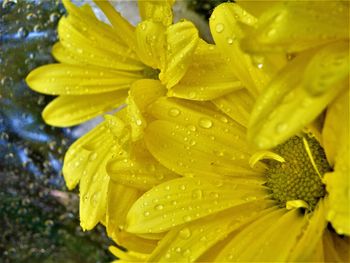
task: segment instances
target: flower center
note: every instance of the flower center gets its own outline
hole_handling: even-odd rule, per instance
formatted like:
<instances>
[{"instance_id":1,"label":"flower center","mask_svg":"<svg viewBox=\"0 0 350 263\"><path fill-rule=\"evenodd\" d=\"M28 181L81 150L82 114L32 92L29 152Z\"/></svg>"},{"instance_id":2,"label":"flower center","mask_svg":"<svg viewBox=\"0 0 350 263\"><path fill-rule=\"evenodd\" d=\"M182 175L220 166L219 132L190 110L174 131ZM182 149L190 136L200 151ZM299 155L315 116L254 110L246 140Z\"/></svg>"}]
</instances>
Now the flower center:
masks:
<instances>
[{"instance_id":1,"label":"flower center","mask_svg":"<svg viewBox=\"0 0 350 263\"><path fill-rule=\"evenodd\" d=\"M284 143L276 147L273 151L281 156L285 159L285 162L280 162L273 160L267 160L268 167L266 175L267 179L266 186L270 189L273 199L277 200L280 206L285 207L287 201L302 200L308 204L308 209L312 211L315 207L319 199L325 196L326 191L321 179L323 174L331 170L326 158L324 151L316 139L304 133L302 136L295 136Z\"/></svg>"},{"instance_id":2,"label":"flower center","mask_svg":"<svg viewBox=\"0 0 350 263\"><path fill-rule=\"evenodd\" d=\"M149 79L153 79L157 80L159 79L158 74L159 76L160 70L158 69L154 69L150 67L146 67L143 71L143 74L145 78Z\"/></svg>"}]
</instances>

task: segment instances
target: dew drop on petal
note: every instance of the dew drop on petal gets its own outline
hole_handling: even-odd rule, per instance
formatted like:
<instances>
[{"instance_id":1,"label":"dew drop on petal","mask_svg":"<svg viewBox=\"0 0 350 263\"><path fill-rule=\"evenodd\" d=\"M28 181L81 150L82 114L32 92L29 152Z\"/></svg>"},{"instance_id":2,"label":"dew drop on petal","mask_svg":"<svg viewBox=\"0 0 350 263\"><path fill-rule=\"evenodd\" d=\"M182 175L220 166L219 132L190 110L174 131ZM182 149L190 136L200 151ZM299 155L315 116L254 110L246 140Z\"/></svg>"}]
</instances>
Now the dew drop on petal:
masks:
<instances>
[{"instance_id":1,"label":"dew drop on petal","mask_svg":"<svg viewBox=\"0 0 350 263\"><path fill-rule=\"evenodd\" d=\"M211 128L213 124L211 120L206 118L202 118L198 121L200 122L198 123L200 127L207 129Z\"/></svg>"},{"instance_id":2,"label":"dew drop on petal","mask_svg":"<svg viewBox=\"0 0 350 263\"><path fill-rule=\"evenodd\" d=\"M191 234L191 233L190 229L186 227L187 228L182 229L179 233L179 235L182 239L186 239L190 238Z\"/></svg>"},{"instance_id":3,"label":"dew drop on petal","mask_svg":"<svg viewBox=\"0 0 350 263\"><path fill-rule=\"evenodd\" d=\"M224 29L224 25L222 23L218 23L215 28L215 29L217 33L221 33Z\"/></svg>"},{"instance_id":4,"label":"dew drop on petal","mask_svg":"<svg viewBox=\"0 0 350 263\"><path fill-rule=\"evenodd\" d=\"M168 115L172 117L176 117L180 114L180 110L176 108L171 108L168 113L170 114Z\"/></svg>"},{"instance_id":5,"label":"dew drop on petal","mask_svg":"<svg viewBox=\"0 0 350 263\"><path fill-rule=\"evenodd\" d=\"M161 204L159 204L155 206L155 209L158 210L163 210L164 206Z\"/></svg>"}]
</instances>

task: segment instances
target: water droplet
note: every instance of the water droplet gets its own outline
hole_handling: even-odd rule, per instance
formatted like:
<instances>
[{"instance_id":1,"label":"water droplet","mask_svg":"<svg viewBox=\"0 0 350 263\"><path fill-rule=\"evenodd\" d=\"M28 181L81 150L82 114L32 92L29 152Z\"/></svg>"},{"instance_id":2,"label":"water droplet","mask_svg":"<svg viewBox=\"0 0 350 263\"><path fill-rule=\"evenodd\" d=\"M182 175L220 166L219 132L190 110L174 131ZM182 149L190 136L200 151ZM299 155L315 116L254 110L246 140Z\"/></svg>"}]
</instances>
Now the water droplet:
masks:
<instances>
[{"instance_id":1,"label":"water droplet","mask_svg":"<svg viewBox=\"0 0 350 263\"><path fill-rule=\"evenodd\" d=\"M211 128L213 124L211 120L206 118L202 118L198 121L200 122L198 123L200 127L207 129Z\"/></svg>"},{"instance_id":2,"label":"water droplet","mask_svg":"<svg viewBox=\"0 0 350 263\"><path fill-rule=\"evenodd\" d=\"M186 227L187 228L182 229L179 233L179 235L182 239L186 239L190 238L191 234L191 233L190 229Z\"/></svg>"},{"instance_id":3,"label":"water droplet","mask_svg":"<svg viewBox=\"0 0 350 263\"><path fill-rule=\"evenodd\" d=\"M218 23L215 28L215 29L217 33L221 33L224 29L224 25L222 23Z\"/></svg>"},{"instance_id":4,"label":"water droplet","mask_svg":"<svg viewBox=\"0 0 350 263\"><path fill-rule=\"evenodd\" d=\"M142 124L142 120L141 119L137 119L136 121L136 125L139 126L143 125Z\"/></svg>"},{"instance_id":5,"label":"water droplet","mask_svg":"<svg viewBox=\"0 0 350 263\"><path fill-rule=\"evenodd\" d=\"M159 204L155 206L155 209L158 210L163 210L164 206L161 204Z\"/></svg>"},{"instance_id":6,"label":"water droplet","mask_svg":"<svg viewBox=\"0 0 350 263\"><path fill-rule=\"evenodd\" d=\"M146 217L150 215L149 211L146 211L143 213L145 217Z\"/></svg>"},{"instance_id":7,"label":"water droplet","mask_svg":"<svg viewBox=\"0 0 350 263\"><path fill-rule=\"evenodd\" d=\"M230 45L232 45L234 40L232 39L234 38L228 37L227 39L227 43Z\"/></svg>"},{"instance_id":8,"label":"water droplet","mask_svg":"<svg viewBox=\"0 0 350 263\"><path fill-rule=\"evenodd\" d=\"M176 108L171 108L168 113L170 114L168 115L172 117L176 117L180 114L180 110Z\"/></svg>"},{"instance_id":9,"label":"water droplet","mask_svg":"<svg viewBox=\"0 0 350 263\"><path fill-rule=\"evenodd\" d=\"M196 189L194 190L193 190L192 194L192 198L195 199L201 199L203 195L203 193L201 189Z\"/></svg>"}]
</instances>

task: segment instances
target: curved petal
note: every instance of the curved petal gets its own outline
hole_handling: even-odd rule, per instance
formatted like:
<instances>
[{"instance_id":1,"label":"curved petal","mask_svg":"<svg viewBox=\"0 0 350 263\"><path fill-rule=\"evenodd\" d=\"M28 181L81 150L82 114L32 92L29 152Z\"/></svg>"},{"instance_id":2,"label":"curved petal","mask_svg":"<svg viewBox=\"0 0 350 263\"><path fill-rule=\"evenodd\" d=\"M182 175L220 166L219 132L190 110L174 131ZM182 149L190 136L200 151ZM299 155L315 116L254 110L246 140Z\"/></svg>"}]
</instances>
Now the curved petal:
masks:
<instances>
[{"instance_id":1,"label":"curved petal","mask_svg":"<svg viewBox=\"0 0 350 263\"><path fill-rule=\"evenodd\" d=\"M190 64L192 60L192 57L195 50L199 41L198 32L196 28L191 22L183 20L166 28L166 50L165 63L161 69L159 77L163 84L165 84L167 88L170 88L177 84L184 75Z\"/></svg>"},{"instance_id":2,"label":"curved petal","mask_svg":"<svg viewBox=\"0 0 350 263\"><path fill-rule=\"evenodd\" d=\"M135 31L137 44L137 49L136 51L142 62L147 65L151 67L156 69L161 68L164 63L165 57L164 59L166 46L165 41L165 27L161 24L148 20L142 22L138 24Z\"/></svg>"},{"instance_id":3,"label":"curved petal","mask_svg":"<svg viewBox=\"0 0 350 263\"><path fill-rule=\"evenodd\" d=\"M297 209L287 212L283 209L278 209L267 214L249 225L236 235L233 238L224 248L216 259L219 262L245 262L266 261L264 262L272 261L285 262L289 253L293 248L305 224L305 220L303 215Z\"/></svg>"},{"instance_id":4,"label":"curved petal","mask_svg":"<svg viewBox=\"0 0 350 263\"><path fill-rule=\"evenodd\" d=\"M313 213L307 216L308 224L305 229L302 235L288 257L288 261L293 262L309 262L312 258L319 241L322 240L323 234L326 228L327 222L325 216L326 212L325 209L324 200L320 200L319 204Z\"/></svg>"},{"instance_id":5,"label":"curved petal","mask_svg":"<svg viewBox=\"0 0 350 263\"><path fill-rule=\"evenodd\" d=\"M233 121L213 109L211 104L207 103L202 105L172 99L162 98L151 104L148 110L150 114L159 120L153 122L149 124L145 132L145 140L148 149L158 161L168 168L184 176L197 176L206 175L216 177L222 175L238 176L243 174L245 175L258 176L263 167L258 166L253 170L249 165L250 151L246 143L245 138L244 129Z\"/></svg>"},{"instance_id":6,"label":"curved petal","mask_svg":"<svg viewBox=\"0 0 350 263\"><path fill-rule=\"evenodd\" d=\"M324 253L325 251L324 260L326 262L335 262L339 263L344 262L348 262L350 257L349 247L350 245L349 237L342 237L330 231L325 231L324 238L323 237Z\"/></svg>"},{"instance_id":7,"label":"curved petal","mask_svg":"<svg viewBox=\"0 0 350 263\"><path fill-rule=\"evenodd\" d=\"M50 64L35 69L27 76L26 81L31 88L36 91L41 93L53 95L83 95L100 93L129 88L130 84L134 81L142 78L143 77L141 72L112 71L104 68L98 68L86 65L82 68L80 65L58 64Z\"/></svg>"},{"instance_id":8,"label":"curved petal","mask_svg":"<svg viewBox=\"0 0 350 263\"><path fill-rule=\"evenodd\" d=\"M300 131L317 117L337 95L340 91L348 86L347 79L341 81L332 86L325 92L318 96L314 96L304 89L303 84L304 79L297 76L303 76L304 71L310 60L316 54L312 52L305 52L294 59L272 80L258 99L251 114L250 122L248 132L248 137L254 144L263 149L274 147Z\"/></svg>"},{"instance_id":9,"label":"curved petal","mask_svg":"<svg viewBox=\"0 0 350 263\"><path fill-rule=\"evenodd\" d=\"M242 43L245 49L255 52L268 52L285 51L290 53L297 52L337 40L342 40L349 39L349 3L345 1L282 1L279 4L267 10L259 18L256 29L252 31Z\"/></svg>"},{"instance_id":10,"label":"curved petal","mask_svg":"<svg viewBox=\"0 0 350 263\"><path fill-rule=\"evenodd\" d=\"M96 4L102 11L106 16L112 25L114 29L115 35L119 37L128 47L135 51L136 49L136 41L134 32L135 28L125 19L124 19L118 11L113 7L109 1L101 1L93 0Z\"/></svg>"},{"instance_id":11,"label":"curved petal","mask_svg":"<svg viewBox=\"0 0 350 263\"><path fill-rule=\"evenodd\" d=\"M60 127L66 127L76 125L106 112L110 110L115 109L123 103L124 103L127 96L127 91L125 90L118 91L98 94L96 95L62 95L55 99L47 105L42 113L43 118L45 122L53 126Z\"/></svg>"},{"instance_id":12,"label":"curved petal","mask_svg":"<svg viewBox=\"0 0 350 263\"><path fill-rule=\"evenodd\" d=\"M54 48L52 52L56 59L62 62L68 61L74 64L80 64L95 65L104 68L110 68L120 70L136 71L144 69L144 66L133 51L117 39L115 33L110 26L104 24L96 19L89 16L80 18L78 18L72 15L60 19L58 29L61 49Z\"/></svg>"},{"instance_id":13,"label":"curved petal","mask_svg":"<svg viewBox=\"0 0 350 263\"><path fill-rule=\"evenodd\" d=\"M250 116L250 113L253 108L255 101L252 95L245 89L240 89L242 90L235 91L228 94L220 97L212 101L220 110L229 116L238 123L244 127L248 127L249 120Z\"/></svg>"},{"instance_id":14,"label":"curved petal","mask_svg":"<svg viewBox=\"0 0 350 263\"><path fill-rule=\"evenodd\" d=\"M123 128L120 121L115 117L109 116L107 120L97 126L91 131L85 135L72 145L66 154L64 161L63 173L69 187L74 187L78 181L77 178L81 178L79 186L80 191L80 223L83 229L90 230L100 221L105 217L107 204L107 192L109 181L109 177L106 172L105 168L107 161L114 157L123 154L119 145L115 138L116 131L121 133ZM80 174L74 174L77 172L83 172Z\"/></svg>"},{"instance_id":15,"label":"curved petal","mask_svg":"<svg viewBox=\"0 0 350 263\"><path fill-rule=\"evenodd\" d=\"M203 41L200 41L193 55L191 63L185 74L178 84L172 87L169 91L167 95L192 100L210 100L232 92L233 90L242 89L243 87L241 83L232 73L231 66L226 61L216 46L208 44Z\"/></svg>"},{"instance_id":16,"label":"curved petal","mask_svg":"<svg viewBox=\"0 0 350 263\"><path fill-rule=\"evenodd\" d=\"M175 0L155 1L150 1L138 0L139 11L141 16L142 20L147 20L149 19L155 22L159 22L161 23L165 26L167 26L171 24L173 20L172 5L174 4Z\"/></svg>"},{"instance_id":17,"label":"curved petal","mask_svg":"<svg viewBox=\"0 0 350 263\"><path fill-rule=\"evenodd\" d=\"M192 221L241 204L247 203L253 200L263 199L269 194L262 186L242 183L236 183L234 180L230 181L223 181L219 185L217 180L214 182L208 180L189 178L179 178L164 183L150 190L134 203L127 216L127 231L134 233L158 233L163 232L177 225L188 223Z\"/></svg>"},{"instance_id":18,"label":"curved petal","mask_svg":"<svg viewBox=\"0 0 350 263\"><path fill-rule=\"evenodd\" d=\"M166 90L164 86L158 80L142 79L133 83L129 91L129 95L126 101L127 105L127 114L128 122L131 127L131 136L133 141L136 141L142 138L144 129L147 125L147 120L146 122L148 116L146 112L146 108L154 101L163 95L165 95Z\"/></svg>"},{"instance_id":19,"label":"curved petal","mask_svg":"<svg viewBox=\"0 0 350 263\"><path fill-rule=\"evenodd\" d=\"M256 18L251 15L241 8L239 5L231 3L225 3L216 7L209 21L211 32L216 43L222 51L224 55L228 57L229 59L228 63L231 64L231 69L235 75L249 91L255 97L264 86L268 79L266 73L261 69L254 66L250 56L249 56L242 51L236 39L242 37L243 33L238 22L240 22L249 26L253 26L256 22Z\"/></svg>"},{"instance_id":20,"label":"curved petal","mask_svg":"<svg viewBox=\"0 0 350 263\"><path fill-rule=\"evenodd\" d=\"M149 261L158 262L192 262L213 246L219 241L223 239L233 231L250 222L262 216L262 210L263 210L273 205L273 202L264 200L262 201L255 201L237 206L207 217L189 223L171 230L167 234L161 241L157 247L150 256Z\"/></svg>"},{"instance_id":21,"label":"curved petal","mask_svg":"<svg viewBox=\"0 0 350 263\"><path fill-rule=\"evenodd\" d=\"M349 181L350 167L349 160L350 156L349 151L350 146L349 143L349 91L341 93L338 97L329 107L327 114L322 135L323 137L325 149L327 157L331 163L334 163L334 172L328 173L324 176L324 181L326 185L327 192L329 192L327 217L338 234L350 235L350 227L349 223L350 217L350 209L349 205L350 201L350 192Z\"/></svg>"},{"instance_id":22,"label":"curved petal","mask_svg":"<svg viewBox=\"0 0 350 263\"><path fill-rule=\"evenodd\" d=\"M109 162L106 168L108 174L112 180L126 186L134 187L138 189L147 190L159 184L169 180L174 179L178 177L175 173L169 170L156 161L152 155L148 151L145 147L143 141L139 141L134 143L132 150L130 154L127 158L121 159L113 160Z\"/></svg>"}]
</instances>

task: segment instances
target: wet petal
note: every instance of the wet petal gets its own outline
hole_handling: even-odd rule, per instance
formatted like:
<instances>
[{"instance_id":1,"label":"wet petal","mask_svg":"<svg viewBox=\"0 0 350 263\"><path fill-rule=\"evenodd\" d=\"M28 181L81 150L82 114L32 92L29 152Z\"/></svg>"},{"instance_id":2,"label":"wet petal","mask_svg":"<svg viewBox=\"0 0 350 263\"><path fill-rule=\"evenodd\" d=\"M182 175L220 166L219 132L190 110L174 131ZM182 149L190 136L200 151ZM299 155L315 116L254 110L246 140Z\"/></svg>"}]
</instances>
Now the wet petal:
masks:
<instances>
[{"instance_id":1,"label":"wet petal","mask_svg":"<svg viewBox=\"0 0 350 263\"><path fill-rule=\"evenodd\" d=\"M35 69L27 76L26 81L31 88L36 91L41 93L53 95L77 95L81 94L83 95L100 93L129 88L130 84L134 81L143 77L141 73L136 72L134 73L122 71L115 71L88 66L81 67L80 65L58 64L50 64Z\"/></svg>"},{"instance_id":2,"label":"wet petal","mask_svg":"<svg viewBox=\"0 0 350 263\"><path fill-rule=\"evenodd\" d=\"M116 117L110 116L107 120L97 126L91 131L85 135L70 147L65 157L63 169L63 173L69 187L74 187L80 177L79 191L80 193L80 219L82 228L88 230L92 229L95 225L105 217L107 202L107 192L109 181L109 177L106 172L105 168L107 161L116 156L120 156L123 152L119 146L119 142L115 139L116 132L122 133L123 126L116 123L121 124ZM74 174L78 172L82 174Z\"/></svg>"},{"instance_id":3,"label":"wet petal","mask_svg":"<svg viewBox=\"0 0 350 263\"><path fill-rule=\"evenodd\" d=\"M246 203L253 200L264 199L267 195L266 191L261 185L240 184L236 184L234 180L230 181L224 181L218 186L218 181L212 182L203 179L183 178L179 178L162 184L150 190L134 203L127 216L127 231L134 233L156 233L163 232L177 225L181 225L231 207Z\"/></svg>"},{"instance_id":4,"label":"wet petal","mask_svg":"<svg viewBox=\"0 0 350 263\"><path fill-rule=\"evenodd\" d=\"M59 40L60 48L55 47L52 52L56 59L62 62L68 62L74 64L81 64L94 65L105 68L110 68L122 70L135 71L141 70L145 67L139 60L134 52L128 47L118 40L115 33L111 27L89 16L77 17L73 15L68 15L70 16L61 18L58 26Z\"/></svg>"},{"instance_id":5,"label":"wet petal","mask_svg":"<svg viewBox=\"0 0 350 263\"><path fill-rule=\"evenodd\" d=\"M167 26L171 24L173 19L172 6L174 4L175 0L155 1L147 1L139 0L138 3L140 14L142 18L142 20L147 20L149 19L155 22L159 22L163 24L165 26Z\"/></svg>"},{"instance_id":6,"label":"wet petal","mask_svg":"<svg viewBox=\"0 0 350 263\"><path fill-rule=\"evenodd\" d=\"M126 102L128 106L127 107L127 115L128 121L131 126L131 134L133 142L142 138L144 129L148 125L146 120L148 116L146 112L146 108L154 101L163 95L165 95L166 90L164 86L157 80L142 79L133 83L129 91L129 95Z\"/></svg>"},{"instance_id":7,"label":"wet petal","mask_svg":"<svg viewBox=\"0 0 350 263\"><path fill-rule=\"evenodd\" d=\"M349 6L347 1L328 1L324 2L316 1L290 1L288 2L282 2L264 12L258 21L256 29L252 31L242 43L246 50L257 52L264 52L269 51L274 52L278 51L297 52L313 47L337 40L345 39L349 39Z\"/></svg>"},{"instance_id":8,"label":"wet petal","mask_svg":"<svg viewBox=\"0 0 350 263\"><path fill-rule=\"evenodd\" d=\"M149 256L148 254L133 252L135 251L126 251L114 246L110 246L109 249L112 254L118 258L117 263L120 262L145 262Z\"/></svg>"},{"instance_id":9,"label":"wet petal","mask_svg":"<svg viewBox=\"0 0 350 263\"><path fill-rule=\"evenodd\" d=\"M328 45L322 49L312 58L304 72L304 76L302 84L304 89L305 89L311 94L315 96L321 95L328 91L336 84L340 81L348 76L350 68L349 61L349 42L339 41Z\"/></svg>"},{"instance_id":10,"label":"wet petal","mask_svg":"<svg viewBox=\"0 0 350 263\"><path fill-rule=\"evenodd\" d=\"M271 81L266 89L261 95L257 101L252 112L248 132L248 137L254 144L263 149L275 147L300 131L317 117L337 95L343 89L348 86L346 79L331 86L327 91L318 96L314 96L304 89L303 84L304 79L297 76L303 76L304 71L310 60L315 55L311 51L300 55L294 59Z\"/></svg>"},{"instance_id":11,"label":"wet petal","mask_svg":"<svg viewBox=\"0 0 350 263\"><path fill-rule=\"evenodd\" d=\"M250 114L255 102L254 98L250 94L246 89L236 91L232 92L226 95L213 100L213 103L223 112L229 116L238 123L244 127L248 127L248 125Z\"/></svg>"},{"instance_id":12,"label":"wet petal","mask_svg":"<svg viewBox=\"0 0 350 263\"><path fill-rule=\"evenodd\" d=\"M193 53L192 62L185 74L178 84L171 88L168 93L168 96L172 96L182 98L193 100L210 100L229 93L234 90L242 89L243 87L240 81L232 74L231 67L226 61L216 46L208 44L203 41L200 41L195 52Z\"/></svg>"},{"instance_id":13,"label":"wet petal","mask_svg":"<svg viewBox=\"0 0 350 263\"><path fill-rule=\"evenodd\" d=\"M241 174L250 175L258 175L262 167L252 170L249 165L250 152L245 141L244 129L240 126L225 116L214 110L209 102L201 105L173 99L161 98L151 105L148 110L150 114L159 120L153 122L147 127L145 137L146 145L155 158L168 168L173 170L182 175L188 175L197 176L201 175L216 176L220 174L236 176Z\"/></svg>"},{"instance_id":14,"label":"wet petal","mask_svg":"<svg viewBox=\"0 0 350 263\"><path fill-rule=\"evenodd\" d=\"M162 24L153 22L148 20L149 21L144 21L138 24L135 31L136 35L137 47L137 53L143 63L153 68L161 68L164 62L165 58L164 59L165 53L165 28Z\"/></svg>"},{"instance_id":15,"label":"wet petal","mask_svg":"<svg viewBox=\"0 0 350 263\"><path fill-rule=\"evenodd\" d=\"M191 22L187 21L181 21L166 28L166 51L165 64L163 69L162 67L159 77L163 84L165 84L167 88L170 88L177 84L184 75L190 64L192 60L192 57L199 40L198 32L195 26Z\"/></svg>"},{"instance_id":16,"label":"wet petal","mask_svg":"<svg viewBox=\"0 0 350 263\"><path fill-rule=\"evenodd\" d=\"M192 262L219 241L223 239L233 231L240 228L243 225L261 216L260 212L268 207L273 205L272 202L265 201L255 201L245 204L239 205L227 210L218 213L214 215L203 218L173 229L162 239L157 248L150 257L149 261L160 262Z\"/></svg>"},{"instance_id":17,"label":"wet petal","mask_svg":"<svg viewBox=\"0 0 350 263\"><path fill-rule=\"evenodd\" d=\"M210 19L210 28L215 42L222 51L224 55L228 57L228 63L232 66L230 67L235 75L249 91L252 95L257 95L259 91L263 88L268 78L262 69L255 67L250 57L242 51L236 39L243 37L243 33L238 22L240 22L249 26L253 26L256 22L256 18L251 15L241 8L239 5L231 3L225 3L216 7Z\"/></svg>"},{"instance_id":18,"label":"wet petal","mask_svg":"<svg viewBox=\"0 0 350 263\"><path fill-rule=\"evenodd\" d=\"M110 92L94 95L81 95L77 96L62 95L55 99L46 106L42 114L45 122L53 126L62 127L66 127L76 125L106 112L110 110L115 109L119 106L124 103L125 99L127 96L127 90L122 90L120 91Z\"/></svg>"},{"instance_id":19,"label":"wet petal","mask_svg":"<svg viewBox=\"0 0 350 263\"><path fill-rule=\"evenodd\" d=\"M234 262L241 261L245 262L264 261L276 261L285 262L289 253L293 248L305 224L305 220L303 215L297 209L287 212L283 209L278 209L262 217L249 225L236 235L233 238L222 251L216 259L217 261Z\"/></svg>"},{"instance_id":20,"label":"wet petal","mask_svg":"<svg viewBox=\"0 0 350 263\"><path fill-rule=\"evenodd\" d=\"M175 173L169 170L163 166L157 161L154 158L148 151L145 147L143 141L139 141L134 143L132 151L128 157L121 159L113 160L108 164L106 168L108 173L112 180L121 184L128 186L133 187L144 190L147 190L159 184L164 182L179 177Z\"/></svg>"}]
</instances>

